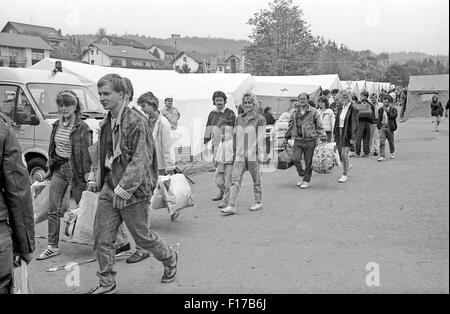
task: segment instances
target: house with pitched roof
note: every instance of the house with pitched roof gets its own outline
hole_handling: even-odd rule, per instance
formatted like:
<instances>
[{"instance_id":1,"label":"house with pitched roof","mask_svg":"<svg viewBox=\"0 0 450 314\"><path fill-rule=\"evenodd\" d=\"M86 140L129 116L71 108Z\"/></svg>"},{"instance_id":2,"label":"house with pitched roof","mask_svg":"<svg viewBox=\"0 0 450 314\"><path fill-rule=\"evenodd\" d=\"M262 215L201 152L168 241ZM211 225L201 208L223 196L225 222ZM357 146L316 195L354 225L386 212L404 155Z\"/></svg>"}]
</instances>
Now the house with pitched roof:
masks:
<instances>
[{"instance_id":1,"label":"house with pitched roof","mask_svg":"<svg viewBox=\"0 0 450 314\"><path fill-rule=\"evenodd\" d=\"M138 49L147 49L147 46L140 42L136 40L120 37L112 36L106 35L108 36L102 36L97 39L94 43L103 45L116 46L126 46Z\"/></svg>"},{"instance_id":2,"label":"house with pitched roof","mask_svg":"<svg viewBox=\"0 0 450 314\"><path fill-rule=\"evenodd\" d=\"M173 69L179 72L183 72L184 67L190 69L190 73L194 73L199 72L206 73L210 67L211 61L211 57L206 56L196 52L181 52L174 60L172 63ZM206 70L205 68L206 65Z\"/></svg>"},{"instance_id":3,"label":"house with pitched roof","mask_svg":"<svg viewBox=\"0 0 450 314\"><path fill-rule=\"evenodd\" d=\"M173 61L180 53L176 48L168 46L156 44L154 44L150 46L148 50L157 58L161 60L169 61Z\"/></svg>"},{"instance_id":4,"label":"house with pitched roof","mask_svg":"<svg viewBox=\"0 0 450 314\"><path fill-rule=\"evenodd\" d=\"M42 38L49 44L54 48L61 47L66 39L62 36L61 29L56 30L55 28L22 23L10 21L6 23L6 24L2 30L2 33L17 34L34 36L38 36Z\"/></svg>"},{"instance_id":5,"label":"house with pitched roof","mask_svg":"<svg viewBox=\"0 0 450 314\"><path fill-rule=\"evenodd\" d=\"M50 54L50 51L54 50L51 46L40 37L27 35L13 34L4 32L0 34L0 66L11 67L28 67L40 61L45 58L49 58Z\"/></svg>"},{"instance_id":6,"label":"house with pitched roof","mask_svg":"<svg viewBox=\"0 0 450 314\"><path fill-rule=\"evenodd\" d=\"M82 61L89 64L104 66L132 68L145 68L152 69L156 68L160 61L147 51L143 49L126 46L106 45L96 43L92 43L82 55Z\"/></svg>"}]
</instances>

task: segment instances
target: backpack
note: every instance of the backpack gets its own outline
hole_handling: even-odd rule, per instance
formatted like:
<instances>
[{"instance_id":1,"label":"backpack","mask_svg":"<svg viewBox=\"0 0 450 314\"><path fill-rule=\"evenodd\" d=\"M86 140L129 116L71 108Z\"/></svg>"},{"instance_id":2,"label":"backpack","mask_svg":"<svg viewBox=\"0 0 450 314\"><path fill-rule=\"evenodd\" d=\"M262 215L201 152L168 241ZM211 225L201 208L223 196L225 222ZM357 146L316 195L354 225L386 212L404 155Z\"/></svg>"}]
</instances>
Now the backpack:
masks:
<instances>
[{"instance_id":1,"label":"backpack","mask_svg":"<svg viewBox=\"0 0 450 314\"><path fill-rule=\"evenodd\" d=\"M360 102L353 106L358 110L358 117L359 119L364 118L373 119L373 114L371 105L367 102Z\"/></svg>"}]
</instances>

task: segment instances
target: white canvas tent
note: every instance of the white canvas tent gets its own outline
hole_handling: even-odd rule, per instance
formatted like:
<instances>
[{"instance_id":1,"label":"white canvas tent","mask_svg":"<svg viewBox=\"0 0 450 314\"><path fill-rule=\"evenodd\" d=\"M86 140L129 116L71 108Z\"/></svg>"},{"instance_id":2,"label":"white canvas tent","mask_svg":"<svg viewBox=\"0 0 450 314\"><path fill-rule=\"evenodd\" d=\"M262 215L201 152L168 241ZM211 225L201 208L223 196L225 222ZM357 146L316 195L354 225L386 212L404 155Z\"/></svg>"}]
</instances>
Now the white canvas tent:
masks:
<instances>
[{"instance_id":1,"label":"white canvas tent","mask_svg":"<svg viewBox=\"0 0 450 314\"><path fill-rule=\"evenodd\" d=\"M322 75L300 76L254 76L255 82L258 83L271 83L288 84L307 85L311 85L320 86L323 90L327 89L331 91L333 89L342 89L343 87L339 78L338 74L331 74L329 75Z\"/></svg>"},{"instance_id":2,"label":"white canvas tent","mask_svg":"<svg viewBox=\"0 0 450 314\"><path fill-rule=\"evenodd\" d=\"M343 88L349 91L354 94L359 96L360 92L359 86L358 85L356 81L341 81Z\"/></svg>"},{"instance_id":3,"label":"white canvas tent","mask_svg":"<svg viewBox=\"0 0 450 314\"><path fill-rule=\"evenodd\" d=\"M197 156L201 151L202 147L203 134L209 112L214 109L211 98L214 91L220 90L226 93L229 99L227 105L231 109L235 111L242 94L252 89L254 82L250 74L180 74L174 71L146 70L106 67L92 65L62 60L62 71L75 75L97 95L96 82L103 76L109 73L116 73L130 79L134 88L134 104L141 94L151 91L160 99L160 107L163 107L163 99L167 94L174 97L174 105L181 113L178 133L181 137L176 145L191 148L191 155ZM50 71L54 69L56 59L48 59L43 60L31 67Z\"/></svg>"},{"instance_id":4,"label":"white canvas tent","mask_svg":"<svg viewBox=\"0 0 450 314\"><path fill-rule=\"evenodd\" d=\"M406 112L406 117L427 117L431 115L430 105L433 96L438 96L440 101L444 107L449 98L449 74L444 75L435 75L415 76L411 76L408 88L408 92Z\"/></svg>"},{"instance_id":5,"label":"white canvas tent","mask_svg":"<svg viewBox=\"0 0 450 314\"><path fill-rule=\"evenodd\" d=\"M320 86L314 85L302 85L258 82L253 88L252 91L262 103L264 107L270 107L275 117L285 112L289 111L291 103L290 99L297 98L300 93L307 93L310 97L312 99L316 100L320 95L322 90L321 90Z\"/></svg>"}]
</instances>

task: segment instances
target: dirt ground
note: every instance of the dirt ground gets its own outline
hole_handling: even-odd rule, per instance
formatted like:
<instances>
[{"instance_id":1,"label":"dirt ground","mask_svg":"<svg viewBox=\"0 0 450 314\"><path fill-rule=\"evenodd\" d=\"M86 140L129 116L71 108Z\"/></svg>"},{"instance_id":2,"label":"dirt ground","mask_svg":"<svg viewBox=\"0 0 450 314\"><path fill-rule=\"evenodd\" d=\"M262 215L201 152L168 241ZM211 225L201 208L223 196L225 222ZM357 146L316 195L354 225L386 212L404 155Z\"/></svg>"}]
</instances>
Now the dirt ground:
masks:
<instances>
[{"instance_id":1,"label":"dirt ground","mask_svg":"<svg viewBox=\"0 0 450 314\"><path fill-rule=\"evenodd\" d=\"M184 209L175 223L170 220L166 210L152 213L152 228L166 238L170 244L180 243L181 249L178 274L175 282L169 285L160 283L163 267L153 257L134 265L127 265L124 258L118 258L115 268L119 293L174 293L178 294L249 293L449 293L449 132L448 121L444 122L439 133L435 133L430 118L413 118L400 125L396 137L396 159L377 164L375 157L351 159L352 167L347 184L337 184L341 169L330 175L313 175L311 190L300 191L296 185L297 176L294 168L263 174L264 209L257 212L248 211L252 198L251 177L246 174L240 198L238 215L223 217L211 199L216 193L212 172L193 175L196 207ZM84 293L97 283L96 262L80 266L80 285L73 287L66 284L66 277L72 278L70 271L46 272L48 268L93 257L92 247L62 242L60 256L44 261L32 261L29 272L36 293ZM378 263L380 271L380 287L366 286L366 265L371 262ZM37 225L36 236L46 236L47 223ZM37 239L36 255L45 248L46 240Z\"/></svg>"}]
</instances>

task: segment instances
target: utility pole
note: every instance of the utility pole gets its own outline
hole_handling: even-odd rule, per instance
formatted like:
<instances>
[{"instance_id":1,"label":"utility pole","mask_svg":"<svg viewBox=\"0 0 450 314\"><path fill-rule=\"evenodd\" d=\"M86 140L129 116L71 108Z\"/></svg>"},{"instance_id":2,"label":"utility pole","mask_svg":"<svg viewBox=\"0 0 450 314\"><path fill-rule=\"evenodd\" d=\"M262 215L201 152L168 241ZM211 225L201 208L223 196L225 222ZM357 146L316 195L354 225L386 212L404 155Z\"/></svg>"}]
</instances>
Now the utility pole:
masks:
<instances>
[{"instance_id":1,"label":"utility pole","mask_svg":"<svg viewBox=\"0 0 450 314\"><path fill-rule=\"evenodd\" d=\"M33 19L34 13L35 12L31 11L27 13L30 15L30 24L33 24Z\"/></svg>"}]
</instances>

